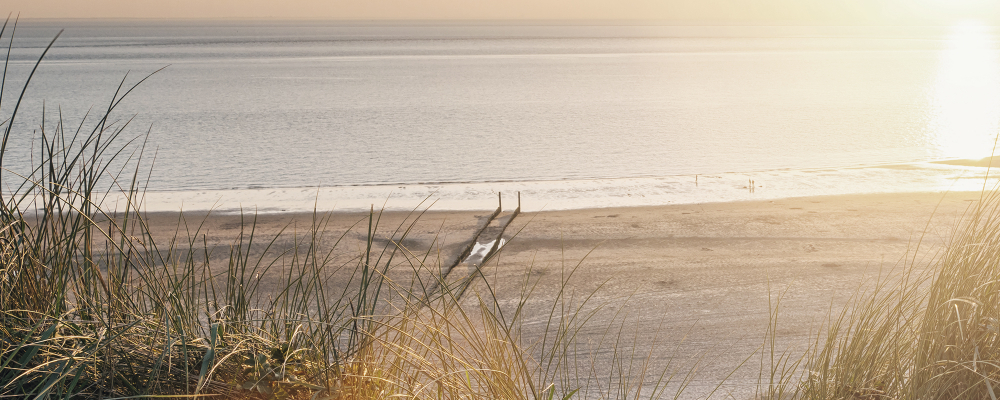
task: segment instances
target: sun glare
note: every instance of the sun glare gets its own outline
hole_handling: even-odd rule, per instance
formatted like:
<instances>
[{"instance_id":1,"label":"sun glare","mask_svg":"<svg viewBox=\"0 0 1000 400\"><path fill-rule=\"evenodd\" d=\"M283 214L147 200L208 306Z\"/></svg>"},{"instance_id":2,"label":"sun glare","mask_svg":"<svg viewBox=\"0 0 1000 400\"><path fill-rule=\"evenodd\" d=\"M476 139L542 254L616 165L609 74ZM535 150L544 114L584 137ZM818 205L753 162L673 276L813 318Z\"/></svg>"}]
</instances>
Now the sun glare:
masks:
<instances>
[{"instance_id":1,"label":"sun glare","mask_svg":"<svg viewBox=\"0 0 1000 400\"><path fill-rule=\"evenodd\" d=\"M997 53L997 45L992 27L974 23L964 23L954 26L940 55L939 67L932 100L934 112L930 127L936 138L941 156L949 158L982 158L990 155L1000 119L1000 60Z\"/></svg>"}]
</instances>

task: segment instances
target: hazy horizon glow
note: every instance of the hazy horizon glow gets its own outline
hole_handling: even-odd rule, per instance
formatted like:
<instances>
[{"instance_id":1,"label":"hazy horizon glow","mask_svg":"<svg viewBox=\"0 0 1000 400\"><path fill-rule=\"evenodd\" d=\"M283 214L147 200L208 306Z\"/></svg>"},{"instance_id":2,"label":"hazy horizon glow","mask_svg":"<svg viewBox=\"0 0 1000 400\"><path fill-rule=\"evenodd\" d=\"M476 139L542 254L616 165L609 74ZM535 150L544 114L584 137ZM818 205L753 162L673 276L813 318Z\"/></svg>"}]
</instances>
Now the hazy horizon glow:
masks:
<instances>
[{"instance_id":1,"label":"hazy horizon glow","mask_svg":"<svg viewBox=\"0 0 1000 400\"><path fill-rule=\"evenodd\" d=\"M23 18L86 18L243 19L419 20L601 20L609 21L650 20L679 23L736 24L747 23L806 24L876 24L899 25L922 24L950 24L958 20L997 15L1000 8L996 3L984 0L847 0L835 2L815 0L705 0L696 2L675 0L515 0L500 2L474 2L466 0L429 0L425 1L373 0L363 2L311 0L292 0L285 2L257 0L222 0L204 1L186 0L162 1L96 0L84 2L69 0L0 0L1 7ZM992 17L983 21L990 24L1000 23L1000 18Z\"/></svg>"}]
</instances>

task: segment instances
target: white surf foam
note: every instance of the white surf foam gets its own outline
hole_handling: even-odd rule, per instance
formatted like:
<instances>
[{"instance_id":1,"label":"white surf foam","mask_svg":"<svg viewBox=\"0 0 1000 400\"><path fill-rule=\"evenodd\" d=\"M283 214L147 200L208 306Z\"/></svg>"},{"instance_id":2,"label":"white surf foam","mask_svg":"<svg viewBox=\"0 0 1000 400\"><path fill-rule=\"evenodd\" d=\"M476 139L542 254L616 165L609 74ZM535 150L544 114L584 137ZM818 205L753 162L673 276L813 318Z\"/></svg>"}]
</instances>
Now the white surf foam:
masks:
<instances>
[{"instance_id":1,"label":"white surf foam","mask_svg":"<svg viewBox=\"0 0 1000 400\"><path fill-rule=\"evenodd\" d=\"M948 191L975 191L983 189L985 169L932 164L924 164L840 169L794 170L637 178L515 182L498 182L290 188L146 192L142 206L147 212L215 210L222 213L257 212L262 213L324 211L364 211L369 209L406 210L429 207L433 210L488 210L497 207L497 194L503 192L504 210L511 210L517 206L517 192L521 194L523 211L555 210L764 200L789 197L873 193ZM122 199L110 197L105 206L122 208Z\"/></svg>"}]
</instances>

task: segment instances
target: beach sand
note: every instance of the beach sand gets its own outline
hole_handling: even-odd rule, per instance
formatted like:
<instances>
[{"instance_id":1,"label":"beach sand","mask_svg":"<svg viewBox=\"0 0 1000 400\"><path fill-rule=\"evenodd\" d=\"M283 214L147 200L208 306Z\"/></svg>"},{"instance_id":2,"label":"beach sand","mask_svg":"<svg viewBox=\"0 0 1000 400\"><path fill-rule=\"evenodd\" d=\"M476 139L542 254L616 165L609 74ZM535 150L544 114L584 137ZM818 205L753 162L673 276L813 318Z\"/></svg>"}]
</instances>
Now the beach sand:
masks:
<instances>
[{"instance_id":1,"label":"beach sand","mask_svg":"<svg viewBox=\"0 0 1000 400\"><path fill-rule=\"evenodd\" d=\"M963 213L980 198L979 192L946 193L868 194L759 201L525 213L517 217L504 234L510 241L498 256L481 270L504 307L515 305L526 277L538 285L525 308L524 343L537 342L549 317L552 301L568 271L579 265L566 287L575 303L593 292L589 305L606 305L576 337L580 342L596 345L611 323L621 324L622 315L628 315L625 327L626 349L639 348L641 358L649 354L654 369L671 363L685 369L701 357L700 365L686 397L706 394L762 344L774 301L781 296L778 348L802 349L830 311L839 311L854 293L908 259L923 267L947 241ZM392 275L403 285L428 285L438 267L456 257L491 211L467 212L428 211L411 225L415 215L391 212L380 215L377 249L397 226L411 228L402 245L413 253L397 260ZM208 247L214 264L226 259L240 229L240 216L158 213L147 216L153 235L162 248L177 231L184 244L200 224L195 248ZM352 269L365 245L367 214L333 212L322 241L324 247L341 240L331 257L333 264ZM284 230L270 250L272 255L293 249L292 235L307 235L314 217L309 214L271 214L257 216L256 239L262 244ZM760 358L752 358L720 390L737 398L750 397L758 376ZM469 293L486 293L487 287L480 279ZM279 264L268 273L277 279L282 268ZM253 247L251 257L259 256L263 248ZM406 280L417 270L420 282ZM655 341L659 344L650 354L647 347ZM188 224L178 232L178 221Z\"/></svg>"}]
</instances>

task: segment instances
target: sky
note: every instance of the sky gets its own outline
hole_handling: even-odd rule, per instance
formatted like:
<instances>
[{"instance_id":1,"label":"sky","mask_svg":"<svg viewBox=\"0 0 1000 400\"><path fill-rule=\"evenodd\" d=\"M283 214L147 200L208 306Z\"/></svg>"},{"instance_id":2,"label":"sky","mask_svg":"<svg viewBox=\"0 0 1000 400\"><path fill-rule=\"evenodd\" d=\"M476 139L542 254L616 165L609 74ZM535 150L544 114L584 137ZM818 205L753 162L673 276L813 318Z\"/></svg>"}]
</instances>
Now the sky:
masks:
<instances>
[{"instance_id":1,"label":"sky","mask_svg":"<svg viewBox=\"0 0 1000 400\"><path fill-rule=\"evenodd\" d=\"M0 9L20 14L21 18L68 18L261 19L394 20L616 20L624 21L647 20L682 23L753 24L877 24L881 25L946 24L959 20L975 18L991 23L1000 22L1000 2L989 0L351 0L86 0L0 0Z\"/></svg>"}]
</instances>

